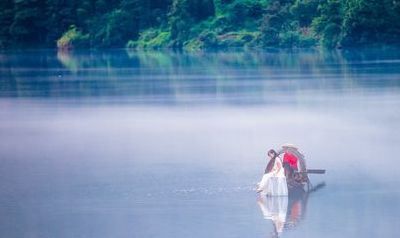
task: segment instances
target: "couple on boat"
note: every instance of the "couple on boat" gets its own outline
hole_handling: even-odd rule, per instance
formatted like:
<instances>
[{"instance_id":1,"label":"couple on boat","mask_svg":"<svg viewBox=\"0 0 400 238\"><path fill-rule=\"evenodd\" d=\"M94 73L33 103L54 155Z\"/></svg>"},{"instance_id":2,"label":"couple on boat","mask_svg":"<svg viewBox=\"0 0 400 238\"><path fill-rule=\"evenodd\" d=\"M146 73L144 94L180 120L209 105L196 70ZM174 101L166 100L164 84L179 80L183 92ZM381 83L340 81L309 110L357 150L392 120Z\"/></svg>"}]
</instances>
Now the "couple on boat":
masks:
<instances>
[{"instance_id":1,"label":"couple on boat","mask_svg":"<svg viewBox=\"0 0 400 238\"><path fill-rule=\"evenodd\" d=\"M263 195L272 196L288 196L288 180L296 179L297 174L295 173L299 170L298 161L304 157L293 144L289 144L282 145L282 149L277 152L272 149L268 151L268 156L270 160L265 170L265 172L261 180L257 185L256 191ZM305 168L300 169L304 170Z\"/></svg>"}]
</instances>

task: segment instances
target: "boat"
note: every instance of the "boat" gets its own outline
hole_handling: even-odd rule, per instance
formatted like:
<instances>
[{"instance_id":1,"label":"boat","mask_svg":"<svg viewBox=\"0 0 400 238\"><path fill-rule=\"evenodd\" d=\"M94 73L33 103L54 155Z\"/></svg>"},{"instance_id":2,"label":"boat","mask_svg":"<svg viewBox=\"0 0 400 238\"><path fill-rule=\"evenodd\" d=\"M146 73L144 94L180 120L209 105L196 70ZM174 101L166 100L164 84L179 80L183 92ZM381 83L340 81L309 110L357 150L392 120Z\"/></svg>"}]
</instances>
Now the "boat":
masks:
<instances>
[{"instance_id":1,"label":"boat","mask_svg":"<svg viewBox=\"0 0 400 238\"><path fill-rule=\"evenodd\" d=\"M281 155L287 153L295 157L297 160L298 169L296 171L290 172L287 171L289 166L284 164L286 180L287 182L289 195L294 193L298 193L312 190L313 186L309 178L308 174L325 174L326 170L322 169L307 169L306 160L305 162L304 156L298 149L297 147L291 144L282 144L282 149L278 151L278 155Z\"/></svg>"}]
</instances>

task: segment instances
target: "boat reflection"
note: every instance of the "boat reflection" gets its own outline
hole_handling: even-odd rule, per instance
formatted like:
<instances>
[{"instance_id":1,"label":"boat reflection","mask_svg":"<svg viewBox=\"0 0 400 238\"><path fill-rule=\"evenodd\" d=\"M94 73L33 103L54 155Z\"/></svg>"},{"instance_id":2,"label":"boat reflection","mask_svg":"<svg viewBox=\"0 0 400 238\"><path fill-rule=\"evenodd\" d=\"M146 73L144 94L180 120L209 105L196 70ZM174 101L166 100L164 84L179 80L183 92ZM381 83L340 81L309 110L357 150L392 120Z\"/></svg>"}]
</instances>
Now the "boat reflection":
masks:
<instances>
[{"instance_id":1,"label":"boat reflection","mask_svg":"<svg viewBox=\"0 0 400 238\"><path fill-rule=\"evenodd\" d=\"M305 217L308 199L309 195L314 192L324 187L326 183L321 183L308 190L310 191L300 190L289 193L289 196L272 196L268 197L262 195L258 197L257 202L263 215L264 219L272 221L273 226L273 230L270 237L279 237L284 230L289 230L295 228Z\"/></svg>"}]
</instances>

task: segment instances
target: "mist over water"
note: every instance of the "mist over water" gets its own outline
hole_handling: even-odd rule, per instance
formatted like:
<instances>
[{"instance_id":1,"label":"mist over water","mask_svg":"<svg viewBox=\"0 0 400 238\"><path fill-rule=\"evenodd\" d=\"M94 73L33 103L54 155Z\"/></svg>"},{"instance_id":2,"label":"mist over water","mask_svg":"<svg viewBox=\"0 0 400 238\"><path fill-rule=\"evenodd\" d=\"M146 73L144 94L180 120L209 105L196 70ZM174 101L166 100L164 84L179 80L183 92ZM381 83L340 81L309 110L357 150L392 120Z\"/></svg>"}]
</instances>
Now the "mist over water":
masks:
<instances>
[{"instance_id":1,"label":"mist over water","mask_svg":"<svg viewBox=\"0 0 400 238\"><path fill-rule=\"evenodd\" d=\"M0 235L7 237L273 237L275 228L265 214L277 201L261 201L252 189L266 167L266 151L288 141L296 144L305 155L309 168L326 169L326 175L310 175L314 186L324 182L326 186L297 200L283 201L287 214L281 237L393 237L399 233L400 191L397 186L399 180L396 155L400 153L400 51L359 50L334 52L301 51L193 53L104 51L66 53L50 51L8 52L0 54L0 213Z\"/></svg>"}]
</instances>

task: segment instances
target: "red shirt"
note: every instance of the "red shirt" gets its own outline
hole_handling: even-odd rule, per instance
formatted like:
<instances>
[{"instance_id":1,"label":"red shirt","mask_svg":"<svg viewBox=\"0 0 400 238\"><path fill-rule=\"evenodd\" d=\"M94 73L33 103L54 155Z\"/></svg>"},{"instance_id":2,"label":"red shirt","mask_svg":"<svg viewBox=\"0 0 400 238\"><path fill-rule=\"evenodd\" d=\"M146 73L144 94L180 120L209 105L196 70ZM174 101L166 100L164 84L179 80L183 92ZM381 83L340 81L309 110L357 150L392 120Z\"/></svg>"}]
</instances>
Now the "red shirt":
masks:
<instances>
[{"instance_id":1,"label":"red shirt","mask_svg":"<svg viewBox=\"0 0 400 238\"><path fill-rule=\"evenodd\" d=\"M297 157L290 153L286 152L285 154L284 152L283 162L284 162L288 163L291 167L297 170L298 169L297 165L297 161L298 161Z\"/></svg>"}]
</instances>

